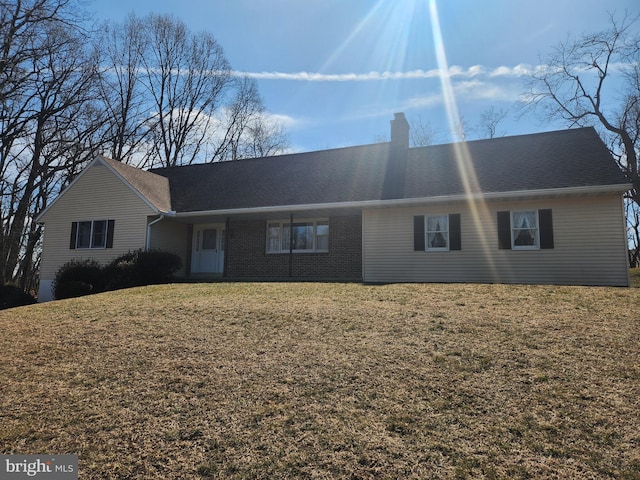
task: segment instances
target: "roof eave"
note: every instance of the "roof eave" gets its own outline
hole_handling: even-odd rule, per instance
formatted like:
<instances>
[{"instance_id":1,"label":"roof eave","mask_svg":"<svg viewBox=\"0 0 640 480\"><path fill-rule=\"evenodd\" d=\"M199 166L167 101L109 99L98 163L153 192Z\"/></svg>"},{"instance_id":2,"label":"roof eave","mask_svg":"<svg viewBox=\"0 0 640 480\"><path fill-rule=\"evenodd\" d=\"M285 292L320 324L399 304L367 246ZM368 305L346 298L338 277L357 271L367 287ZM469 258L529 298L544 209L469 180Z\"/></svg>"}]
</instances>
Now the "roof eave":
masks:
<instances>
[{"instance_id":1,"label":"roof eave","mask_svg":"<svg viewBox=\"0 0 640 480\"><path fill-rule=\"evenodd\" d=\"M207 216L227 216L232 215L280 213L284 211L291 212L296 212L321 209L326 210L380 208L464 202L489 201L512 199L545 198L576 196L615 194L620 194L632 188L632 184L616 184L614 185L567 187L548 189L462 194L441 196L408 198L384 200L372 200L307 204L276 205L271 206L221 209L213 210L176 212L171 216L177 218Z\"/></svg>"}]
</instances>

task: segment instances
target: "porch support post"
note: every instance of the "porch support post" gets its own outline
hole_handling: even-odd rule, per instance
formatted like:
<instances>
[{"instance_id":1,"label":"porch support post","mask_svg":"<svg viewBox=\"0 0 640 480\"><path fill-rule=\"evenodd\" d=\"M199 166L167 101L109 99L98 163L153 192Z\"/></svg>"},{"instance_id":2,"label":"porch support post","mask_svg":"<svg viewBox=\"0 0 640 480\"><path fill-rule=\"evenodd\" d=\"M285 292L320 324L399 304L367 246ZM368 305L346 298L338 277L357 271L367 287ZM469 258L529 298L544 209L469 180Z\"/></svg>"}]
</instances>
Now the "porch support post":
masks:
<instances>
[{"instance_id":1,"label":"porch support post","mask_svg":"<svg viewBox=\"0 0 640 480\"><path fill-rule=\"evenodd\" d=\"M192 252L193 240L193 224L188 224L187 229L187 252L185 270L185 276L189 277L191 274Z\"/></svg>"},{"instance_id":2,"label":"porch support post","mask_svg":"<svg viewBox=\"0 0 640 480\"><path fill-rule=\"evenodd\" d=\"M292 212L290 215L290 226L289 233L290 231L289 253L289 277L293 277L293 247L294 243L293 234L293 222L294 216Z\"/></svg>"},{"instance_id":3,"label":"porch support post","mask_svg":"<svg viewBox=\"0 0 640 480\"><path fill-rule=\"evenodd\" d=\"M230 240L230 218L226 216L225 225L224 250L223 262L223 274L222 272L223 277L227 277L228 250L230 245L229 238Z\"/></svg>"}]
</instances>

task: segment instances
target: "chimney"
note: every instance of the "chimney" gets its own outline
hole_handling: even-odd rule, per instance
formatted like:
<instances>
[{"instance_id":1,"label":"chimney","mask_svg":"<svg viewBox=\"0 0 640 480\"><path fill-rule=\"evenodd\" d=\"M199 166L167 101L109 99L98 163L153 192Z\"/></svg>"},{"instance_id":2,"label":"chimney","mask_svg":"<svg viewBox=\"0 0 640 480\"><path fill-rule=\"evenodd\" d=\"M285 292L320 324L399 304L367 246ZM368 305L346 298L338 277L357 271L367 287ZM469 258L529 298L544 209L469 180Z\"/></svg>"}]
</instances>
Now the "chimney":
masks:
<instances>
[{"instance_id":1,"label":"chimney","mask_svg":"<svg viewBox=\"0 0 640 480\"><path fill-rule=\"evenodd\" d=\"M391 122L391 139L384 180L382 194L382 199L389 199L404 198L404 193L407 155L409 146L409 126L404 113L395 113L394 118Z\"/></svg>"},{"instance_id":2,"label":"chimney","mask_svg":"<svg viewBox=\"0 0 640 480\"><path fill-rule=\"evenodd\" d=\"M404 113L400 112L394 114L394 119L390 121L391 127L391 147L402 147L406 149L409 147L409 125L407 121Z\"/></svg>"}]
</instances>

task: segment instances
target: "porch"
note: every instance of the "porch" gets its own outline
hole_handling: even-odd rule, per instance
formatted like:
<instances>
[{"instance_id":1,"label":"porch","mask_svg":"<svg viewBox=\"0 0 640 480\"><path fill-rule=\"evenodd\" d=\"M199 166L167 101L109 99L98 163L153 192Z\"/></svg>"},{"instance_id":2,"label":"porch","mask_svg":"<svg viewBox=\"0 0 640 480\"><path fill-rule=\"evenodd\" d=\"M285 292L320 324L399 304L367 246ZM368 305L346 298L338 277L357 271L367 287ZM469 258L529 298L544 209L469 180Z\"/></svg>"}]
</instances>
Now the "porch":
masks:
<instances>
[{"instance_id":1,"label":"porch","mask_svg":"<svg viewBox=\"0 0 640 480\"><path fill-rule=\"evenodd\" d=\"M362 225L360 212L306 212L295 215L283 212L270 215L247 215L222 218L197 216L191 217L166 217L159 221L150 218L148 248L157 248L177 253L183 259L183 268L176 274L185 281L209 282L228 281L362 281Z\"/></svg>"}]
</instances>

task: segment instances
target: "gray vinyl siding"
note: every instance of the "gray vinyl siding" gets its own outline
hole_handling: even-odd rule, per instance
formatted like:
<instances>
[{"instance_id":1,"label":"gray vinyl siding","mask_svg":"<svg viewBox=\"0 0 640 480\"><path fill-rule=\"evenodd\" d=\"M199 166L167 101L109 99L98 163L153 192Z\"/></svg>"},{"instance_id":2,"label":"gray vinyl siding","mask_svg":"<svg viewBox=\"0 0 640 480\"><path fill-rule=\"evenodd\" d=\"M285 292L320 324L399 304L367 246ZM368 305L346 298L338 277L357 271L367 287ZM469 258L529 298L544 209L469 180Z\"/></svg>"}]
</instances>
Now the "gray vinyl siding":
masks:
<instances>
[{"instance_id":1,"label":"gray vinyl siding","mask_svg":"<svg viewBox=\"0 0 640 480\"><path fill-rule=\"evenodd\" d=\"M185 275L186 269L188 246L188 228L187 224L179 223L168 219L164 219L151 226L150 239L150 249L158 249L178 254L181 258L182 262L182 268L174 273L179 276Z\"/></svg>"},{"instance_id":2,"label":"gray vinyl siding","mask_svg":"<svg viewBox=\"0 0 640 480\"><path fill-rule=\"evenodd\" d=\"M477 204L474 210L465 203L424 207L377 209L366 210L363 214L363 279L368 282L466 282L599 285L627 286L629 281L627 263L625 229L622 202L618 195L581 198L562 198ZM499 250L497 234L497 211L552 208L554 248L546 250ZM431 252L413 251L413 217L417 215L461 213L461 251Z\"/></svg>"},{"instance_id":3,"label":"gray vinyl siding","mask_svg":"<svg viewBox=\"0 0 640 480\"><path fill-rule=\"evenodd\" d=\"M62 194L40 220L45 223L41 270L41 280L52 280L60 266L72 259L81 259L92 258L102 263L106 263L115 257L132 250L145 247L147 217L154 214L151 207L119 178L103 165L96 164L84 172L81 177ZM70 249L71 224L75 221L105 220L115 219L113 248L105 249Z\"/></svg>"}]
</instances>

